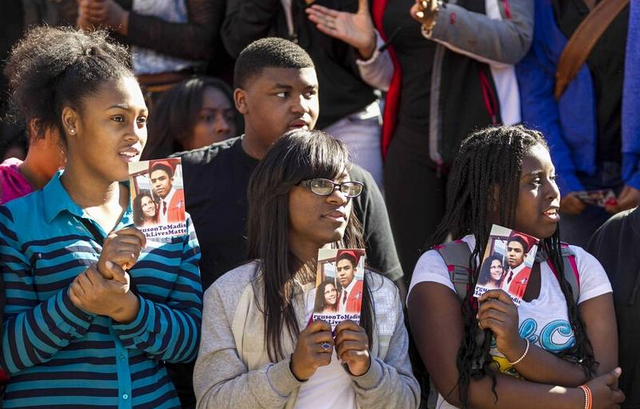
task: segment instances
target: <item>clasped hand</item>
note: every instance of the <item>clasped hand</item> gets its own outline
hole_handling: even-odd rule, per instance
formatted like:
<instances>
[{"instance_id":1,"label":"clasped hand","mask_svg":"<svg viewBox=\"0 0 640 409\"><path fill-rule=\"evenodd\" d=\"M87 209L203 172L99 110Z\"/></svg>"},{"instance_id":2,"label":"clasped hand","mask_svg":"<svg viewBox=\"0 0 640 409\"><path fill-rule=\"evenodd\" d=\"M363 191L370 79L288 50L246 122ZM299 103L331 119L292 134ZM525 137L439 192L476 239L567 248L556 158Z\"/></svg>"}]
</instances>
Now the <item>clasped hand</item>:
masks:
<instances>
[{"instance_id":1,"label":"clasped hand","mask_svg":"<svg viewBox=\"0 0 640 409\"><path fill-rule=\"evenodd\" d=\"M300 334L291 361L291 368L294 375L298 380L305 381L309 379L320 366L325 366L330 364L334 347L338 358L347 365L349 372L354 376L360 376L367 372L371 363L367 334L362 327L349 320L344 321L337 325L335 331L336 335L334 340L330 326L327 322L319 320L313 322L304 330Z\"/></svg>"},{"instance_id":2,"label":"clasped hand","mask_svg":"<svg viewBox=\"0 0 640 409\"><path fill-rule=\"evenodd\" d=\"M70 299L75 306L93 314L108 316L119 322L127 322L132 321L139 309L139 301L136 295L130 291L130 277L126 270L130 269L137 261L142 248L146 245L146 239L142 233L134 227L130 227L111 233L104 242L103 249L99 261L77 276L71 285L69 291Z\"/></svg>"}]
</instances>

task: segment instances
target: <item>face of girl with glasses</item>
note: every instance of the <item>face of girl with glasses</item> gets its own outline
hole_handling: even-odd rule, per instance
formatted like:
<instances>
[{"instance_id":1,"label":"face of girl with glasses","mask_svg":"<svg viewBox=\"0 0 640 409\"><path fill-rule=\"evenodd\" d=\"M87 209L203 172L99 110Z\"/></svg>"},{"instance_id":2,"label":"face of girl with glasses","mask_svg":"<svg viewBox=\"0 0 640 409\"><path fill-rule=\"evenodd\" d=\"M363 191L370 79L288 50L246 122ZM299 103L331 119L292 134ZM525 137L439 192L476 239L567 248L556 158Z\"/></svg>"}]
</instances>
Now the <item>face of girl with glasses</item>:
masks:
<instances>
[{"instance_id":1,"label":"face of girl with glasses","mask_svg":"<svg viewBox=\"0 0 640 409\"><path fill-rule=\"evenodd\" d=\"M311 188L300 185L293 187L289 194L289 227L290 237L289 241L301 246L306 246L310 249L314 247L318 249L326 244L340 240L343 236L352 210L352 199L348 197L339 189L335 189L329 195L323 196L313 192ZM332 182L339 183L350 181L349 175L345 173L332 180Z\"/></svg>"}]
</instances>

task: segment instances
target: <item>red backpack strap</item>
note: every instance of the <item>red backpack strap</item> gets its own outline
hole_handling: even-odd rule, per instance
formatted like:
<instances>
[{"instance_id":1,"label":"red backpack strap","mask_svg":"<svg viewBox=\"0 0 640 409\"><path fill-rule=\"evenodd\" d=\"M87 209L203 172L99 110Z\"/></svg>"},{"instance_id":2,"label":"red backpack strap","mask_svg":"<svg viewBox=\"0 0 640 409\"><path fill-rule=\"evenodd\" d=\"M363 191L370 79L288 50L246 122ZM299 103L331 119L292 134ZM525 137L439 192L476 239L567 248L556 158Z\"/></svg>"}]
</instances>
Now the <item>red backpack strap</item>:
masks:
<instances>
[{"instance_id":1,"label":"red backpack strap","mask_svg":"<svg viewBox=\"0 0 640 409\"><path fill-rule=\"evenodd\" d=\"M443 244L433 247L443 259L446 265L452 282L459 298L461 302L465 299L469 291L470 277L469 258L470 260L471 252L467 243L461 240L458 240Z\"/></svg>"}]
</instances>

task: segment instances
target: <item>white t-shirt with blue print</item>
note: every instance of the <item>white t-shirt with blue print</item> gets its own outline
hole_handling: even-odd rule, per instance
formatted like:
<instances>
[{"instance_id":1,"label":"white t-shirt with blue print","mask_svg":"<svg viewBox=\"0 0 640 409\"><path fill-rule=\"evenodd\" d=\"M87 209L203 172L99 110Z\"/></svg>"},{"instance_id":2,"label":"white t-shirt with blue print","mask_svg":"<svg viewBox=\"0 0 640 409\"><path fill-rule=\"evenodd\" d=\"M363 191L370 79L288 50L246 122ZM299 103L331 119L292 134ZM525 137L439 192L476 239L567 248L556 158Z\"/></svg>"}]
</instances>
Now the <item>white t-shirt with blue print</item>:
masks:
<instances>
[{"instance_id":1,"label":"white t-shirt with blue print","mask_svg":"<svg viewBox=\"0 0 640 409\"><path fill-rule=\"evenodd\" d=\"M522 301L518 309L520 336L527 339L533 344L550 352L558 353L574 345L575 339L569 322L566 302L557 279L547 262L541 264L541 287L539 297L530 302ZM593 256L578 246L569 246L574 253L579 275L580 287L580 293L578 304L606 293L612 292L612 287L602 266ZM435 282L444 285L455 292L447 267L443 259L437 251L431 250L422 255L418 262L414 271L409 289L409 295L416 284L423 282ZM456 408L449 404L439 395L437 405L438 409ZM475 243L475 236L469 235L462 239L473 250ZM498 350L492 350L492 355L499 355Z\"/></svg>"}]
</instances>

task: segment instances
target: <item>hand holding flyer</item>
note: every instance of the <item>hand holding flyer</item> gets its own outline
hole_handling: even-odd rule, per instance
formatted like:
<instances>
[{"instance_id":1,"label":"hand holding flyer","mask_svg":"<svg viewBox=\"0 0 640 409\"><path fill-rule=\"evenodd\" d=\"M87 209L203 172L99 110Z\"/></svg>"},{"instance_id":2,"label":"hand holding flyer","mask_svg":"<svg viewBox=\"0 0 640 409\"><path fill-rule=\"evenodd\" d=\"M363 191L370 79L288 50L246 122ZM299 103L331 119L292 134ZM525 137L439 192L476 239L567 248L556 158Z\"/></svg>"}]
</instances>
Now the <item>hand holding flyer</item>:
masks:
<instances>
[{"instance_id":1,"label":"hand holding flyer","mask_svg":"<svg viewBox=\"0 0 640 409\"><path fill-rule=\"evenodd\" d=\"M613 205L615 206L618 202L616 195L612 189L599 189L601 190L581 191L575 193L577 197L585 203L588 204L604 208L608 205Z\"/></svg>"},{"instance_id":2,"label":"hand holding flyer","mask_svg":"<svg viewBox=\"0 0 640 409\"><path fill-rule=\"evenodd\" d=\"M182 177L182 167L180 158L164 159L129 163L130 185L134 224L149 240L173 237L186 234L186 224L185 201Z\"/></svg>"},{"instance_id":3,"label":"hand holding flyer","mask_svg":"<svg viewBox=\"0 0 640 409\"><path fill-rule=\"evenodd\" d=\"M316 280L316 291L313 320L322 320L331 324L332 330L341 322L345 320L350 320L359 324L363 293L365 254L365 249L320 249L318 255L318 266Z\"/></svg>"},{"instance_id":4,"label":"hand holding flyer","mask_svg":"<svg viewBox=\"0 0 640 409\"><path fill-rule=\"evenodd\" d=\"M493 289L502 289L510 295L515 305L519 305L528 284L539 242L537 238L497 225L493 225L491 231L489 239L474 292L474 297L479 298L487 291Z\"/></svg>"}]
</instances>

